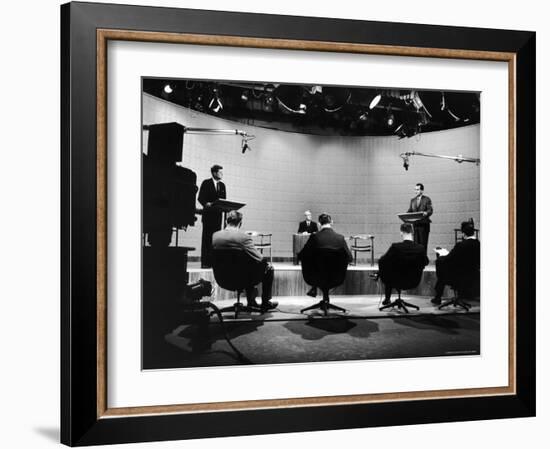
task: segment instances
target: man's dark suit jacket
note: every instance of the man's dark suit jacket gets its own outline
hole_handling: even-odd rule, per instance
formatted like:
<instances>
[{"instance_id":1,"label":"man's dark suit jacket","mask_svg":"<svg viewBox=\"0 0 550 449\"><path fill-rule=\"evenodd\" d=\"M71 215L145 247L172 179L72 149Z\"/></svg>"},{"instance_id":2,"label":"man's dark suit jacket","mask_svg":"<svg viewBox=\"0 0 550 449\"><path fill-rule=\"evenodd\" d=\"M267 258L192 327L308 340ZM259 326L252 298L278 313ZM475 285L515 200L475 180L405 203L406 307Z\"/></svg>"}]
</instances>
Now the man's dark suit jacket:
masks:
<instances>
[{"instance_id":1,"label":"man's dark suit jacket","mask_svg":"<svg viewBox=\"0 0 550 449\"><path fill-rule=\"evenodd\" d=\"M433 213L432 203L430 198L422 194L420 201L421 204L417 205L417 197L411 199L409 208L407 212L427 212L427 216L426 216L419 220L414 223L415 226L420 224L429 226L429 223L431 223L431 219L429 218Z\"/></svg>"},{"instance_id":2,"label":"man's dark suit jacket","mask_svg":"<svg viewBox=\"0 0 550 449\"><path fill-rule=\"evenodd\" d=\"M305 221L300 222L299 225L298 233L308 232L309 233L313 233L318 232L318 225L315 221L310 221L309 227L307 224L307 221L303 220Z\"/></svg>"},{"instance_id":3,"label":"man's dark suit jacket","mask_svg":"<svg viewBox=\"0 0 550 449\"><path fill-rule=\"evenodd\" d=\"M298 260L304 260L309 257L311 257L314 249L321 248L338 250L340 249L346 253L349 262L352 262L352 256L344 236L335 232L332 228L322 228L321 230L311 235L304 247L298 254Z\"/></svg>"},{"instance_id":4,"label":"man's dark suit jacket","mask_svg":"<svg viewBox=\"0 0 550 449\"><path fill-rule=\"evenodd\" d=\"M474 281L479 277L480 263L480 242L476 239L466 239L457 243L448 255L439 257L436 262L436 268L438 279L452 281L459 278Z\"/></svg>"},{"instance_id":5,"label":"man's dark suit jacket","mask_svg":"<svg viewBox=\"0 0 550 449\"><path fill-rule=\"evenodd\" d=\"M380 258L379 263L380 274L381 278L384 283L392 283L401 276L406 274L401 272L401 267L406 266L415 266L422 270L429 262L425 252L425 247L410 240L404 240L404 241L392 244L386 253Z\"/></svg>"},{"instance_id":6,"label":"man's dark suit jacket","mask_svg":"<svg viewBox=\"0 0 550 449\"><path fill-rule=\"evenodd\" d=\"M302 272L305 282L313 286L317 287L328 281L331 282L330 278L335 275L337 279L341 267L345 278L345 270L347 266L352 260L352 256L344 236L335 232L332 228L321 228L321 230L311 235L304 247L298 254L298 258L302 263ZM336 251L339 255L337 259L338 267L332 267L334 272L321 274L318 270L318 264L326 262L331 263L327 260L320 261L314 257L317 249L328 249Z\"/></svg>"},{"instance_id":7,"label":"man's dark suit jacket","mask_svg":"<svg viewBox=\"0 0 550 449\"><path fill-rule=\"evenodd\" d=\"M203 212L202 219L203 222L221 220L221 212L205 207L207 203L216 201L218 199L226 199L226 189L225 185L221 180L219 183L220 191L217 192L212 178L204 180L201 184L199 191L198 198L199 203L205 208Z\"/></svg>"}]
</instances>

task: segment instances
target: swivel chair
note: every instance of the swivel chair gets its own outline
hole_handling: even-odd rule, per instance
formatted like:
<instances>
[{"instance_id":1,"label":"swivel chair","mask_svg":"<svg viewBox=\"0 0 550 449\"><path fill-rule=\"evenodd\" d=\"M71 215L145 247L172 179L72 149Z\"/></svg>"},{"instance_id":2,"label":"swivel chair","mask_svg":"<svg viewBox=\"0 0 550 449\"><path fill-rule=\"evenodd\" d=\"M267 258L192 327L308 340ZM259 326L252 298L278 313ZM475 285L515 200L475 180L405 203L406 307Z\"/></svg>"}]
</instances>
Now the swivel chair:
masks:
<instances>
[{"instance_id":1,"label":"swivel chair","mask_svg":"<svg viewBox=\"0 0 550 449\"><path fill-rule=\"evenodd\" d=\"M348 264L347 253L342 249L334 249L318 248L313 250L311 255L302 260L302 272L305 282L320 289L323 295L323 299L319 302L301 310L301 313L310 310L319 309L323 311L326 317L329 309L346 313L346 309L330 303L329 290L340 285L345 281Z\"/></svg>"},{"instance_id":2,"label":"swivel chair","mask_svg":"<svg viewBox=\"0 0 550 449\"><path fill-rule=\"evenodd\" d=\"M261 308L242 304L239 297L246 288L256 285L257 262L243 251L239 249L213 249L212 254L212 265L214 277L219 286L227 290L236 292L237 296L237 301L231 306L221 308L219 312L233 312L236 320L240 312L257 312L261 313Z\"/></svg>"},{"instance_id":3,"label":"swivel chair","mask_svg":"<svg viewBox=\"0 0 550 449\"><path fill-rule=\"evenodd\" d=\"M453 290L454 294L453 298L442 303L438 308L438 310L451 305L454 307L460 307L467 311L472 307L471 304L467 303L464 298L479 296L480 283L479 270L474 267L473 269L461 271L454 274L454 278L450 283L450 285Z\"/></svg>"},{"instance_id":4,"label":"swivel chair","mask_svg":"<svg viewBox=\"0 0 550 449\"><path fill-rule=\"evenodd\" d=\"M405 301L401 297L401 291L411 289L417 287L421 279L424 266L420 260L414 259L402 259L395 261L392 265L387 267L383 270L381 269L381 278L384 283L388 283L398 292L398 298L389 304L383 306L378 310L382 311L386 309L395 307L399 310L402 309L405 313L409 313L407 306L419 310L418 306Z\"/></svg>"}]
</instances>

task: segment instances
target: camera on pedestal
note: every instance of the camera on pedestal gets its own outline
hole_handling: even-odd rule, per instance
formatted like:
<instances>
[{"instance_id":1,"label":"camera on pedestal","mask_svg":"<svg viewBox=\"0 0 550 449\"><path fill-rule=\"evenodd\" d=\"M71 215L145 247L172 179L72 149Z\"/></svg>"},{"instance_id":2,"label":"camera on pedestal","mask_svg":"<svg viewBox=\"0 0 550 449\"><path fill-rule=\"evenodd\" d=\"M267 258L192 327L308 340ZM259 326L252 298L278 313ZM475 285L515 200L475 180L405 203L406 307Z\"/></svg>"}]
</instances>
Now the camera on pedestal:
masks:
<instances>
[{"instance_id":1,"label":"camera on pedestal","mask_svg":"<svg viewBox=\"0 0 550 449\"><path fill-rule=\"evenodd\" d=\"M206 308L201 302L202 298L211 296L212 284L202 279L195 283L189 284L189 275L187 270L188 254L193 248L179 245L179 231L186 231L188 226L194 226L196 219L196 210L197 178L196 173L182 165L182 153L185 127L177 123L163 123L144 127L148 132L147 154L142 155L142 169L143 189L142 198L143 210L142 247L143 311L144 323L154 328L169 326L178 322L200 322L208 319Z\"/></svg>"}]
</instances>

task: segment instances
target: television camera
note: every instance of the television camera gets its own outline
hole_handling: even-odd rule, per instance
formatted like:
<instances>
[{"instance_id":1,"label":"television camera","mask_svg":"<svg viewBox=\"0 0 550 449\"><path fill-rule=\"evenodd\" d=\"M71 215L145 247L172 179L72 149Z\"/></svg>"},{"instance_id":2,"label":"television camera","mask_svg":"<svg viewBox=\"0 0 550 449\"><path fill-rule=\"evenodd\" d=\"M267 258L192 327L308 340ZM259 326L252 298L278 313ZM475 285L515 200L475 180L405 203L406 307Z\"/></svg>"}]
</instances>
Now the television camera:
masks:
<instances>
[{"instance_id":1,"label":"television camera","mask_svg":"<svg viewBox=\"0 0 550 449\"><path fill-rule=\"evenodd\" d=\"M187 129L178 123L173 122L143 126L148 133L147 154L142 154L142 272L143 350L145 356L154 356L156 346L152 342L159 341L173 326L182 323L199 325L199 334L206 334L210 316L216 313L223 327L223 318L218 308L208 300L202 302L202 298L210 298L213 291L212 282L202 279L190 284L187 268L188 252L196 249L178 245L178 231L194 225L196 220L196 214L202 212L196 209L197 181L196 173L181 164L184 135ZM247 359L236 349L229 339L224 329L225 339L243 363L248 363ZM175 246L170 246L175 234Z\"/></svg>"}]
</instances>

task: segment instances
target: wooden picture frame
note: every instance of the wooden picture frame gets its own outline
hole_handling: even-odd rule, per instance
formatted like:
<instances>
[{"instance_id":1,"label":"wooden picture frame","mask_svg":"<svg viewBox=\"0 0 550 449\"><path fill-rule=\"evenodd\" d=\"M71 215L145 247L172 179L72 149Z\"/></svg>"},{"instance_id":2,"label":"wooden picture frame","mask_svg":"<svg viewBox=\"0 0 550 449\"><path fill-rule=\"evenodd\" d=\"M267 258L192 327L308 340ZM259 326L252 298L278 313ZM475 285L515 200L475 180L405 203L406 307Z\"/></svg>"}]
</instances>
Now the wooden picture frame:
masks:
<instances>
[{"instance_id":1,"label":"wooden picture frame","mask_svg":"<svg viewBox=\"0 0 550 449\"><path fill-rule=\"evenodd\" d=\"M62 227L61 330L62 365L61 370L61 441L70 446L321 430L453 421L535 416L535 190L535 33L529 32L374 22L86 3L71 3L61 6L61 86L62 143L61 174ZM106 221L107 187L106 183L107 43L112 40L317 51L502 61L509 66L509 261L509 385L505 387L287 399L156 406L110 409L107 405L106 347L106 290L107 268Z\"/></svg>"}]
</instances>

